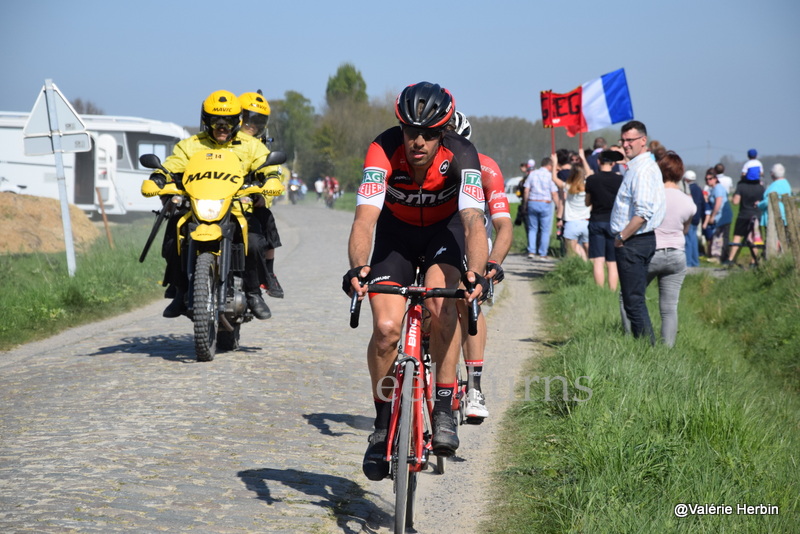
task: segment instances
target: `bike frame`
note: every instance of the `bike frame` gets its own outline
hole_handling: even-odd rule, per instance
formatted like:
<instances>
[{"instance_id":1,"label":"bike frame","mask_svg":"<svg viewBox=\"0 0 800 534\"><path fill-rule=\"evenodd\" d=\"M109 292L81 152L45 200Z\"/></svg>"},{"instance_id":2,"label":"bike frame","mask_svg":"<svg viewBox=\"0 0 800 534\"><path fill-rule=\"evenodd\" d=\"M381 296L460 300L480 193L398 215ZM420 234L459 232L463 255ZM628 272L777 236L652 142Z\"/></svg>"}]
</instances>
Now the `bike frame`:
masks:
<instances>
[{"instance_id":1,"label":"bike frame","mask_svg":"<svg viewBox=\"0 0 800 534\"><path fill-rule=\"evenodd\" d=\"M392 409L388 434L386 457L387 461L391 461L394 448L394 440L400 415L399 404L404 381L408 379L413 380L412 390L413 396L411 430L412 428L412 448L413 454L409 459L409 469L417 473L426 466L432 448L431 444L432 434L425 429L425 412L427 412L428 422L432 420L433 403L432 386L429 373L423 360L422 343L423 302L426 297L428 288L411 286L407 288L409 292L409 302L406 314L403 343L397 350L402 356L396 361L392 399ZM414 361L414 372L412 377L405 376L405 363L410 360Z\"/></svg>"}]
</instances>

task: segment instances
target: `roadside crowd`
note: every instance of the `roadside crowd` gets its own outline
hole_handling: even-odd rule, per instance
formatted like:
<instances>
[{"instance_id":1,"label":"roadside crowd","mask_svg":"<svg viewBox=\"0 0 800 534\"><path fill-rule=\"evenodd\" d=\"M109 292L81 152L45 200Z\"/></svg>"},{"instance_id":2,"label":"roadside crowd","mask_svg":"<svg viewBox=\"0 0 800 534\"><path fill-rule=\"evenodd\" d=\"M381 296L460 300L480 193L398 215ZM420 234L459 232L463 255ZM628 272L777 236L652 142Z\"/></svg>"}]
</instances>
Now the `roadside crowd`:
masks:
<instances>
[{"instance_id":1,"label":"roadside crowd","mask_svg":"<svg viewBox=\"0 0 800 534\"><path fill-rule=\"evenodd\" d=\"M533 159L519 165L523 175L518 188L521 204L515 224L524 225L528 239L528 258L533 261L552 261L551 236L554 229L561 249L560 255L575 255L591 263L596 285L616 290L620 286L620 307L623 325L628 332L655 340L644 303L644 292L651 281L658 279L663 342L672 347L677 331L677 306L680 289L688 267L699 267L701 255L709 262L725 266L734 265L742 246L751 247L751 266L756 266L763 245L762 230L767 224L768 194L791 195L791 189L782 164L774 164L769 172L771 184L765 183L763 166L755 149L749 149L738 183L725 174L725 165L719 163L705 172L705 186L698 185L695 171L686 169L680 156L654 140L648 142L646 128L641 122L631 121L622 127L620 142L610 145L601 136L595 139L592 149L577 151L560 149L542 160L538 169ZM740 207L734 220L733 205ZM640 249L631 257L630 248ZM783 224L787 221L780 205Z\"/></svg>"}]
</instances>

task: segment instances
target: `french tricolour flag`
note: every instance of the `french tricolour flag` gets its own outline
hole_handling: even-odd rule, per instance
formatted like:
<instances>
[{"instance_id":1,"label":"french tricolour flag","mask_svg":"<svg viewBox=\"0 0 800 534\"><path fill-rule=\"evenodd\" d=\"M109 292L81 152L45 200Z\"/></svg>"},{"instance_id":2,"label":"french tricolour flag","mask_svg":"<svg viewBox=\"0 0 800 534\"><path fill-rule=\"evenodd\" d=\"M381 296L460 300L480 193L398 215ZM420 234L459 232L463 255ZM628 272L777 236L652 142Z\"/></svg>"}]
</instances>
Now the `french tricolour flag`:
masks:
<instances>
[{"instance_id":1,"label":"french tricolour flag","mask_svg":"<svg viewBox=\"0 0 800 534\"><path fill-rule=\"evenodd\" d=\"M582 110L586 125L586 131L592 131L607 127L616 123L633 119L633 112L624 69L618 69L599 78L582 84Z\"/></svg>"}]
</instances>

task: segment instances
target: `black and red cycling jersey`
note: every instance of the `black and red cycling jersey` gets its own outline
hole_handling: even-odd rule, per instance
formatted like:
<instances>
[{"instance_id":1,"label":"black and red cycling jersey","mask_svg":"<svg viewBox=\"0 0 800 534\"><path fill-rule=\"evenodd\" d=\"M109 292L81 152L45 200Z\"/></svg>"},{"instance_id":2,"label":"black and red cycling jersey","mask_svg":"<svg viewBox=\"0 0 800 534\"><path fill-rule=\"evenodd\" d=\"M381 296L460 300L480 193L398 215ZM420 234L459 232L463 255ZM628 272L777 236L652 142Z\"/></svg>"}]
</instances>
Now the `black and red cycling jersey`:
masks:
<instances>
[{"instance_id":1,"label":"black and red cycling jersey","mask_svg":"<svg viewBox=\"0 0 800 534\"><path fill-rule=\"evenodd\" d=\"M372 205L388 212L401 221L416 226L425 226L445 220L460 210L471 208L484 210L485 199L481 179L481 167L476 149L468 140L451 132L446 132L443 137L422 185L418 185L413 179L405 156L403 130L398 126L385 131L371 143L366 156L362 181L357 194L357 205Z\"/></svg>"}]
</instances>

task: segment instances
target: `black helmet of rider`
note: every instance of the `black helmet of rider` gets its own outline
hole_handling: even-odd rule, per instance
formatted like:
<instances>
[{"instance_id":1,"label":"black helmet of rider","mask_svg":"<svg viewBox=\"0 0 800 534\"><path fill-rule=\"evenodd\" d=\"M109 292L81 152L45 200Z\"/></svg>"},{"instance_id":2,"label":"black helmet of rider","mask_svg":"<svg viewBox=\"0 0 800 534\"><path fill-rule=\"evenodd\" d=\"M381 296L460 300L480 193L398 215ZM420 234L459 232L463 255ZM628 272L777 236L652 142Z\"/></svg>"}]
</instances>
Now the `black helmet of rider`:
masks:
<instances>
[{"instance_id":1,"label":"black helmet of rider","mask_svg":"<svg viewBox=\"0 0 800 534\"><path fill-rule=\"evenodd\" d=\"M442 130L447 124L455 111L455 102L450 92L437 84L426 82L421 82L407 87L397 96L395 111L397 117L401 124L413 127Z\"/></svg>"},{"instance_id":2,"label":"black helmet of rider","mask_svg":"<svg viewBox=\"0 0 800 534\"><path fill-rule=\"evenodd\" d=\"M469 140L471 136L471 125L466 115L461 112L456 110L452 117L448 123L446 128L453 131L457 134L462 136Z\"/></svg>"},{"instance_id":3,"label":"black helmet of rider","mask_svg":"<svg viewBox=\"0 0 800 534\"><path fill-rule=\"evenodd\" d=\"M213 132L215 124L220 124L229 128L230 132L223 143L229 142L236 134L239 130L241 125L241 116L242 108L238 98L232 92L221 90L210 94L203 103L201 110L201 122L204 130L212 140L219 143L214 136Z\"/></svg>"}]
</instances>

